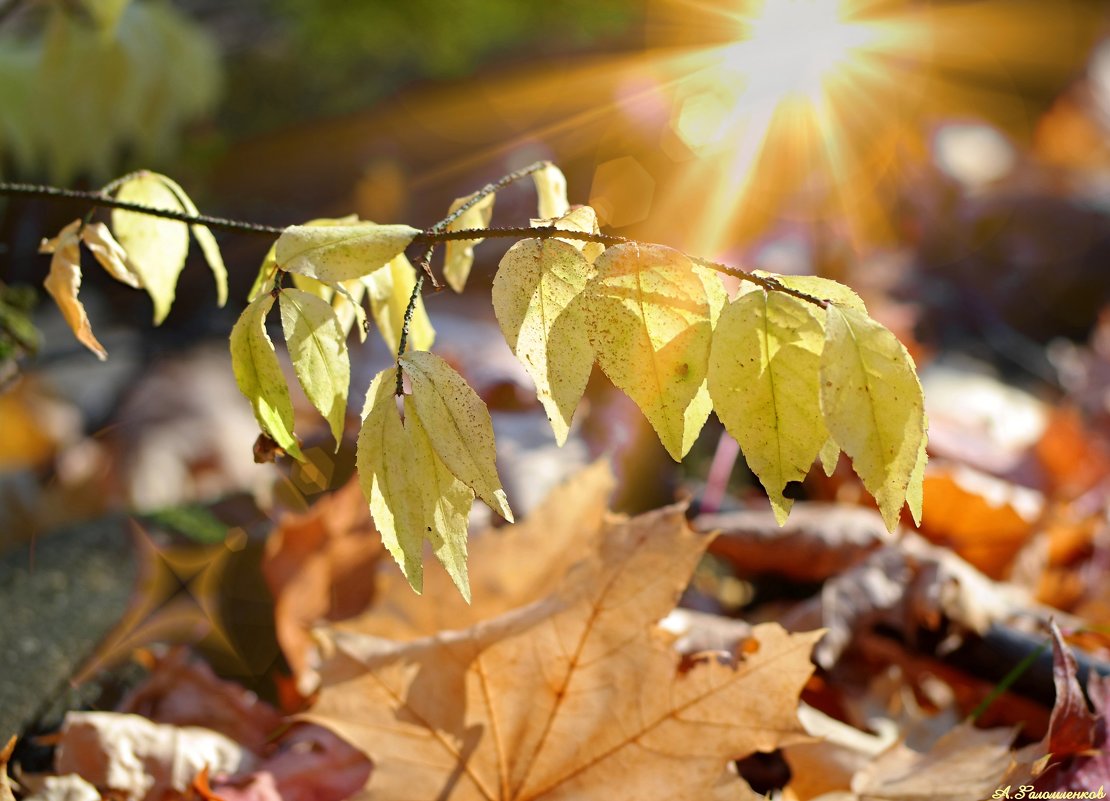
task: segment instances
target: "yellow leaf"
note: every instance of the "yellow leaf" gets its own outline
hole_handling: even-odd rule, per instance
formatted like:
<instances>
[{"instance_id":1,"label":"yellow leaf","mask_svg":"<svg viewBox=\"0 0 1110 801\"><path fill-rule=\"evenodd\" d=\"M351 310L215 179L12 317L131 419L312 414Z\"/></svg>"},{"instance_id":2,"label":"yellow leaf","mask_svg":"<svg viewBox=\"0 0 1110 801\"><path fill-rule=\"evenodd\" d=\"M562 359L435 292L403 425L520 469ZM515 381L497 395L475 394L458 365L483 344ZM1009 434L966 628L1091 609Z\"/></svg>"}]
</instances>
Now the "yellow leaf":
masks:
<instances>
[{"instance_id":1,"label":"yellow leaf","mask_svg":"<svg viewBox=\"0 0 1110 801\"><path fill-rule=\"evenodd\" d=\"M567 185L565 177L559 168L549 163L542 169L532 174L538 197L538 217L545 219L561 218L569 209L569 204L567 198Z\"/></svg>"},{"instance_id":2,"label":"yellow leaf","mask_svg":"<svg viewBox=\"0 0 1110 801\"><path fill-rule=\"evenodd\" d=\"M421 482L424 505L424 534L431 544L433 552L466 602L471 603L471 593L467 569L467 545L468 521L475 495L474 491L454 476L437 454L430 438L423 425L412 397L407 395L404 400L406 430L414 456L415 468L414 476Z\"/></svg>"},{"instance_id":3,"label":"yellow leaf","mask_svg":"<svg viewBox=\"0 0 1110 801\"><path fill-rule=\"evenodd\" d=\"M538 398L544 406L558 445L565 443L572 417L590 376L594 355L588 332L588 322L580 300L592 269L583 254L569 243L556 239L528 239L516 243L504 256L493 281L492 296L495 314L507 343L534 381Z\"/></svg>"},{"instance_id":4,"label":"yellow leaf","mask_svg":"<svg viewBox=\"0 0 1110 801\"><path fill-rule=\"evenodd\" d=\"M288 389L275 350L266 330L266 318L275 300L268 294L260 297L247 306L233 328L230 337L230 346L233 370L240 390L250 401L260 428L291 456L303 461L304 457L293 434L293 408Z\"/></svg>"},{"instance_id":5,"label":"yellow leaf","mask_svg":"<svg viewBox=\"0 0 1110 801\"><path fill-rule=\"evenodd\" d=\"M597 272L587 287L583 304L590 319L588 327L599 365L609 378L640 407L673 459L680 460L689 450L711 411L710 397L703 389L711 343L711 306L705 284L686 255L662 246L630 243L607 248L595 264Z\"/></svg>"},{"instance_id":6,"label":"yellow leaf","mask_svg":"<svg viewBox=\"0 0 1110 801\"><path fill-rule=\"evenodd\" d=\"M116 280L134 288L141 288L140 279L130 264L126 253L103 223L95 222L85 226L81 233L81 239L104 269Z\"/></svg>"},{"instance_id":7,"label":"yellow leaf","mask_svg":"<svg viewBox=\"0 0 1110 801\"><path fill-rule=\"evenodd\" d=\"M380 268L402 253L419 231L407 225L377 225L370 222L351 225L323 226L292 226L285 229L275 244L275 255L278 265L286 271L306 275L331 284L365 276Z\"/></svg>"},{"instance_id":8,"label":"yellow leaf","mask_svg":"<svg viewBox=\"0 0 1110 801\"><path fill-rule=\"evenodd\" d=\"M824 472L827 477L831 477L835 470L839 461L840 449L833 438L830 436L823 445L819 453L818 457Z\"/></svg>"},{"instance_id":9,"label":"yellow leaf","mask_svg":"<svg viewBox=\"0 0 1110 801\"><path fill-rule=\"evenodd\" d=\"M928 437L927 433L928 423L927 416L924 416L922 422L924 431L920 444L914 468L912 472L907 490L907 503L913 520L916 526L920 527L922 520L922 514L924 490L924 474L928 458L927 453L927 443Z\"/></svg>"},{"instance_id":10,"label":"yellow leaf","mask_svg":"<svg viewBox=\"0 0 1110 801\"><path fill-rule=\"evenodd\" d=\"M866 307L860 296L848 287L833 280L811 275L782 275L756 270L754 274L776 280L783 285L821 300L827 300L839 306L850 308L866 314Z\"/></svg>"},{"instance_id":11,"label":"yellow leaf","mask_svg":"<svg viewBox=\"0 0 1110 801\"><path fill-rule=\"evenodd\" d=\"M480 238L469 240L447 241L445 247L444 276L449 286L457 292L462 292L473 263L474 247L484 240ZM491 219L495 194L489 193L448 226L447 231L453 231L482 228L488 228ZM449 210L450 214L474 197L474 194L454 200Z\"/></svg>"},{"instance_id":12,"label":"yellow leaf","mask_svg":"<svg viewBox=\"0 0 1110 801\"><path fill-rule=\"evenodd\" d=\"M283 289L279 298L282 325L295 373L308 398L329 423L337 450L342 439L350 377L350 369L345 333L331 305L325 300L299 289Z\"/></svg>"},{"instance_id":13,"label":"yellow leaf","mask_svg":"<svg viewBox=\"0 0 1110 801\"><path fill-rule=\"evenodd\" d=\"M591 206L579 206L568 211L560 217L551 219L534 219L530 220L532 227L542 227L551 226L565 230L596 234L600 232L596 211ZM603 251L605 246L601 243L574 239L564 240L582 252L587 261L592 265Z\"/></svg>"},{"instance_id":14,"label":"yellow leaf","mask_svg":"<svg viewBox=\"0 0 1110 801\"><path fill-rule=\"evenodd\" d=\"M725 308L714 332L707 383L718 417L743 450L748 465L764 485L779 525L785 521L793 502L782 494L787 484L804 479L829 435L822 420L819 398L820 357L824 343L824 334L808 303L780 292L759 291L745 294Z\"/></svg>"},{"instance_id":15,"label":"yellow leaf","mask_svg":"<svg viewBox=\"0 0 1110 801\"><path fill-rule=\"evenodd\" d=\"M412 351L400 359L401 367L412 383L412 397L421 422L440 458L460 481L473 489L480 498L503 517L512 523L513 517L495 467L495 446L493 429L488 410L477 394L458 373L439 357L427 351Z\"/></svg>"},{"instance_id":16,"label":"yellow leaf","mask_svg":"<svg viewBox=\"0 0 1110 801\"><path fill-rule=\"evenodd\" d=\"M545 801L612 798L658 801L721 798L713 789L732 760L809 739L796 716L799 694L814 669L808 655L821 633L789 634L775 623L756 625L739 653L705 655L684 660L656 623L669 612L689 579L710 538L691 531L677 506L628 520L611 520L594 539L598 544L556 582L557 590L532 605L465 629L398 644L336 631L334 662L322 668L325 684L309 718L332 729L375 762L364 796L378 798Z\"/></svg>"},{"instance_id":17,"label":"yellow leaf","mask_svg":"<svg viewBox=\"0 0 1110 801\"><path fill-rule=\"evenodd\" d=\"M161 324L169 312L174 300L177 281L184 266L188 248L188 226L184 223L114 208L112 215L112 225L116 238L129 257L130 262L154 304L154 324ZM184 211L175 193L157 176L151 173L143 173L121 185L116 197L120 200L173 211Z\"/></svg>"},{"instance_id":18,"label":"yellow leaf","mask_svg":"<svg viewBox=\"0 0 1110 801\"><path fill-rule=\"evenodd\" d=\"M416 282L416 270L402 253L392 259L389 263L362 279L367 291L371 314L382 337L391 351L397 352L407 306ZM427 315L422 298L418 296L410 322L407 349L425 350L431 347L435 338L435 332Z\"/></svg>"},{"instance_id":19,"label":"yellow leaf","mask_svg":"<svg viewBox=\"0 0 1110 801\"><path fill-rule=\"evenodd\" d=\"M854 470L877 501L887 527L893 532L910 488L911 477L918 472L922 441L925 435L925 421L922 391L910 356L905 348L889 330L855 309L829 306L826 317L826 340L821 362L821 407L829 432L842 450L851 458Z\"/></svg>"},{"instance_id":20,"label":"yellow leaf","mask_svg":"<svg viewBox=\"0 0 1110 801\"><path fill-rule=\"evenodd\" d=\"M261 293L270 291L278 266L275 253L276 245L276 239L267 252L248 294L248 302L255 300ZM306 291L312 291L325 299L330 299L330 294L326 297L321 293L325 290L331 292L330 288L316 280L302 275L294 274L293 279L294 283L297 287ZM359 223L358 216L353 214L342 218L318 218L306 222L305 226L323 226L354 225ZM310 290L309 286L322 288Z\"/></svg>"},{"instance_id":21,"label":"yellow leaf","mask_svg":"<svg viewBox=\"0 0 1110 801\"><path fill-rule=\"evenodd\" d=\"M42 241L39 252L52 254L50 271L44 283L45 288L53 298L78 340L93 352L103 361L107 358L107 353L94 335L83 305L78 298L81 281L80 254L78 232L82 220L75 220L60 231L54 239Z\"/></svg>"},{"instance_id":22,"label":"yellow leaf","mask_svg":"<svg viewBox=\"0 0 1110 801\"><path fill-rule=\"evenodd\" d=\"M356 463L360 484L370 506L372 517L386 548L396 561L414 591L421 593L423 585L422 549L425 532L424 493L430 489L421 483L416 456L409 436L401 420L395 395L396 368L389 368L379 373L373 380L368 391L357 446Z\"/></svg>"},{"instance_id":23,"label":"yellow leaf","mask_svg":"<svg viewBox=\"0 0 1110 801\"><path fill-rule=\"evenodd\" d=\"M218 306L222 307L226 304L227 296L227 271L214 236L206 225L197 223L190 226L193 235L200 247L216 282ZM171 190L181 204L182 209L192 216L199 216L199 210L181 186L167 176L155 173L154 175Z\"/></svg>"}]
</instances>

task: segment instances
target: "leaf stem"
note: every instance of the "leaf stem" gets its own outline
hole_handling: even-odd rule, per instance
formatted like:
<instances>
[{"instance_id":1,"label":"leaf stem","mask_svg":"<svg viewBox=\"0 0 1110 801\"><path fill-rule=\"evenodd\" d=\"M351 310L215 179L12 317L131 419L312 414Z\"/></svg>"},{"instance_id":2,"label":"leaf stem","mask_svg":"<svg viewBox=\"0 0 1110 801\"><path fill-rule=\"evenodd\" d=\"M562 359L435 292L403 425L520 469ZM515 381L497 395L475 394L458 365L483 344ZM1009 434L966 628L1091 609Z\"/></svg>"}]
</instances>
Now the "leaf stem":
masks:
<instances>
[{"instance_id":1,"label":"leaf stem","mask_svg":"<svg viewBox=\"0 0 1110 801\"><path fill-rule=\"evenodd\" d=\"M403 393L403 376L400 364L400 360L406 349L410 325L414 312L416 303L421 293L425 275L418 274L404 314L403 323L399 339L399 344L397 354L397 374L395 395L400 397Z\"/></svg>"}]
</instances>

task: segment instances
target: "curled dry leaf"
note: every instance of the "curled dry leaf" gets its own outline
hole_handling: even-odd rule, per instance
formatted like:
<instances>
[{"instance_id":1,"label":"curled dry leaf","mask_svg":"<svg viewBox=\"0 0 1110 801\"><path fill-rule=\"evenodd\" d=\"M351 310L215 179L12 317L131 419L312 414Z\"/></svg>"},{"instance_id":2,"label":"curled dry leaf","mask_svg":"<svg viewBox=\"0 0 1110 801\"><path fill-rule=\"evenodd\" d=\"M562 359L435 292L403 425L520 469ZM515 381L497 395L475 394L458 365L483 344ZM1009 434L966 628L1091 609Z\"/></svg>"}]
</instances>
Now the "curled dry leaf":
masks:
<instances>
[{"instance_id":1,"label":"curled dry leaf","mask_svg":"<svg viewBox=\"0 0 1110 801\"><path fill-rule=\"evenodd\" d=\"M44 287L56 302L67 323L79 341L92 351L101 360L107 359L107 352L93 334L86 311L78 296L82 277L80 263L80 255L78 231L81 224L81 220L74 220L54 238L49 240L43 239L38 252L52 254L50 271L44 283Z\"/></svg>"},{"instance_id":2,"label":"curled dry leaf","mask_svg":"<svg viewBox=\"0 0 1110 801\"><path fill-rule=\"evenodd\" d=\"M65 717L55 758L55 770L61 774L76 773L103 791L110 791L129 801L159 801L168 791L185 792L198 772L207 765L212 773L233 773L252 769L255 761L249 751L223 735L208 729L157 724L136 715L101 712L69 712Z\"/></svg>"},{"instance_id":3,"label":"curled dry leaf","mask_svg":"<svg viewBox=\"0 0 1110 801\"><path fill-rule=\"evenodd\" d=\"M197 726L223 734L256 754L261 754L266 744L282 725L282 718L274 709L240 685L218 678L206 663L190 657L187 649L179 647L153 659L149 674L141 684L130 691L117 708L117 712L139 715L153 722L178 726Z\"/></svg>"},{"instance_id":4,"label":"curled dry leaf","mask_svg":"<svg viewBox=\"0 0 1110 801\"><path fill-rule=\"evenodd\" d=\"M618 786L626 796L644 800L705 797L719 781L730 760L806 738L794 714L798 696L812 669L807 655L819 633L791 635L775 624L758 625L735 662L708 658L684 664L654 624L672 608L709 539L686 527L681 508L674 507L612 523L604 531L597 550L570 572L554 594L536 603L473 627L403 644L336 634L337 654L323 673L325 686L310 718L332 729L365 752L376 765L367 790L385 797L476 799L564 799L598 797Z\"/></svg>"},{"instance_id":5,"label":"curled dry leaf","mask_svg":"<svg viewBox=\"0 0 1110 801\"><path fill-rule=\"evenodd\" d=\"M115 240L107 226L99 222L93 222L85 226L81 232L81 239L104 269L115 279L133 288L141 288L141 279L129 261L126 253L120 244Z\"/></svg>"}]
</instances>

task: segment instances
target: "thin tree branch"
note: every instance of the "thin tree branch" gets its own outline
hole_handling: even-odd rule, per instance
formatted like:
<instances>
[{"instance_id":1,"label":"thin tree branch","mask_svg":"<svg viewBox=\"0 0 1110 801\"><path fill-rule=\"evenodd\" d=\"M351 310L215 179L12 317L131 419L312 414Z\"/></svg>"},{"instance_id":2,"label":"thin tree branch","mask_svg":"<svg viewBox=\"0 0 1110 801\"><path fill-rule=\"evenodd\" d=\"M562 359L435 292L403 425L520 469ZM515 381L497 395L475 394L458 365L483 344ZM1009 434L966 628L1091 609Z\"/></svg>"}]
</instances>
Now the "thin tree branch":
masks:
<instances>
[{"instance_id":1,"label":"thin tree branch","mask_svg":"<svg viewBox=\"0 0 1110 801\"><path fill-rule=\"evenodd\" d=\"M550 226L528 227L500 227L451 231L444 230L485 196L543 168L548 162L538 162L485 186L458 209L430 228L415 235L411 244L427 246L418 264L424 274L430 276L434 287L440 285L431 275L430 261L435 245L449 241L506 238L557 238L617 245L636 241L617 235L567 230ZM116 199L101 192L74 190L42 185L0 182L0 195L43 197L57 200L85 202L97 207L120 209L191 224L202 224L212 228L270 237L282 235L284 228L204 215L191 215L184 212L147 206ZM827 301L784 285L775 279L705 259L692 257L694 263L725 275L754 283L769 291L780 292L824 308L828 305Z\"/></svg>"}]
</instances>

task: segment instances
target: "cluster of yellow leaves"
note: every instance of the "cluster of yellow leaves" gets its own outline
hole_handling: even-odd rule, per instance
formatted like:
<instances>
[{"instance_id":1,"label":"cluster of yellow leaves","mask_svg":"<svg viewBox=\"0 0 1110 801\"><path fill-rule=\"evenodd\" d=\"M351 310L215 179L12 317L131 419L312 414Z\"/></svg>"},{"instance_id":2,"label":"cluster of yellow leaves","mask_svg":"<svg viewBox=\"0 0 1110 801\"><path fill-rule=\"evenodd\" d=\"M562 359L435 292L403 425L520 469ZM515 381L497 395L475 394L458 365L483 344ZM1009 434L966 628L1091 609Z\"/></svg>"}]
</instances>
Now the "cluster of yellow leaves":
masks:
<instances>
[{"instance_id":1,"label":"cluster of yellow leaves","mask_svg":"<svg viewBox=\"0 0 1110 801\"><path fill-rule=\"evenodd\" d=\"M891 332L870 318L861 299L841 284L814 277L758 276L730 299L715 272L668 247L628 242L606 248L597 242L551 235L519 241L503 258L493 282L492 301L502 332L534 382L559 444L564 443L594 364L639 406L674 459L684 458L713 410L740 445L768 494L780 524L791 509L787 486L804 478L818 457L828 471L843 449L893 531L907 500L914 519L920 519L926 436L922 394L911 357ZM359 438L358 463L361 482L382 539L415 590L421 587L424 540L428 539L464 597L470 596L466 564L466 517L475 495L508 520L513 518L495 468L493 433L487 409L461 376L428 350L436 336L417 292L417 272L403 253L420 231L404 224L381 225L352 218L315 220L283 230L260 267L247 307L231 332L231 355L238 386L251 402L260 427L285 453L303 459L293 428L293 402L265 322L276 300L295 375L308 398L328 422L337 445L343 433L351 375L346 340L355 323L362 338L368 325L364 304L386 344L399 355L397 368L380 372L368 391ZM48 286L80 340L104 357L76 294L81 282L77 243L80 236L116 278L147 289L159 324L170 310L192 230L216 277L220 303L226 298L226 272L208 228L118 209L111 216L118 245L104 227L72 225L42 247L55 255ZM597 235L597 216L590 207L569 208L564 175L549 163L533 173L540 217L532 225ZM178 184L155 173L139 173L119 185L118 199L196 216L196 208ZM453 231L489 226L494 196L486 192L457 198L441 226ZM480 238L450 242L444 265L445 278L457 292L464 288ZM411 390L399 405L404 379Z\"/></svg>"},{"instance_id":2,"label":"cluster of yellow leaves","mask_svg":"<svg viewBox=\"0 0 1110 801\"><path fill-rule=\"evenodd\" d=\"M309 717L338 733L373 759L374 769L365 791L373 798L550 799L593 798L618 790L621 797L655 799L755 798L748 787L727 769L732 759L808 740L796 716L798 695L813 669L808 654L820 633L789 634L776 624L757 625L738 654L705 654L685 662L673 647L673 636L657 625L678 599L712 536L691 531L679 506L628 519L603 516L604 498L612 480L598 467L558 492L532 520L500 532L487 532L490 562L499 563L499 583L476 583L475 608L441 615L456 630L444 631L411 618L408 632L397 617L387 629L380 610L370 628L358 620L318 636L334 650L322 669L323 689ZM538 552L549 557L517 581L515 555ZM404 637L404 643L379 638L385 634Z\"/></svg>"},{"instance_id":3,"label":"cluster of yellow leaves","mask_svg":"<svg viewBox=\"0 0 1110 801\"><path fill-rule=\"evenodd\" d=\"M907 500L915 521L920 518L926 435L923 397L912 359L895 335L868 316L862 300L847 288L825 278L761 275L813 299L746 284L731 302L717 276L679 252L658 245L620 244L601 251L600 246L556 238L525 240L514 245L502 260L493 285L493 305L506 340L533 379L558 441L563 442L594 362L640 407L673 459L684 458L713 409L740 444L751 468L765 486L779 522L784 521L793 501L783 495L788 484L802 480L818 457L830 471L840 450L847 453L866 488L874 495L888 527L893 529ZM579 207L550 223L569 230L589 230L592 211Z\"/></svg>"},{"instance_id":4,"label":"cluster of yellow leaves","mask_svg":"<svg viewBox=\"0 0 1110 801\"><path fill-rule=\"evenodd\" d=\"M155 325L163 322L173 303L177 281L186 259L190 229L200 246L216 280L219 305L224 305L227 295L227 272L214 237L206 226L175 221L117 209L112 216L112 231L102 223L86 223L79 219L69 224L54 238L41 242L40 252L52 254L51 267L45 285L80 342L103 360L108 355L93 333L85 309L78 296L82 278L79 243L83 243L112 277L128 286L145 289L153 301ZM119 185L117 195L120 200L176 211L195 216L199 211L183 189L168 177L141 171Z\"/></svg>"}]
</instances>

